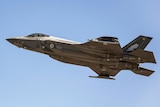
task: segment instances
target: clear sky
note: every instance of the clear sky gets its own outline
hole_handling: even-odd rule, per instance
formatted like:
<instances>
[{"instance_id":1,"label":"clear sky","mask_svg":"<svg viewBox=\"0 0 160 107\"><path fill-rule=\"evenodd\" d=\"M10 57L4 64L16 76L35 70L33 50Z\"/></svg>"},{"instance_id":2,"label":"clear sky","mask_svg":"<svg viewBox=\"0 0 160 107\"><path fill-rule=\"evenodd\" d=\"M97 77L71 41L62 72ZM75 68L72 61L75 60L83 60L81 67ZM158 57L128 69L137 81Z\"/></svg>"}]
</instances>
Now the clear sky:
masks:
<instances>
[{"instance_id":1,"label":"clear sky","mask_svg":"<svg viewBox=\"0 0 160 107\"><path fill-rule=\"evenodd\" d=\"M160 32L160 0L1 0L0 5L0 51L1 49L0 58L0 70L0 107L160 107L160 68L159 64L160 58L159 54ZM52 59L46 55L18 48L9 43L5 39L7 38L27 35L33 33L42 33L62 38L74 40L74 41L85 42L89 39L96 38L100 36L113 36L118 37L122 47L123 46L135 38L139 35L144 35L153 37L153 39L147 47L146 49L154 52L158 64L141 64L142 67L155 70L155 73L149 77L140 76L128 71L122 71L116 76L116 80L114 81L102 79L94 79L87 77L90 75L96 75L93 71L86 67L84 67L62 63Z\"/></svg>"}]
</instances>

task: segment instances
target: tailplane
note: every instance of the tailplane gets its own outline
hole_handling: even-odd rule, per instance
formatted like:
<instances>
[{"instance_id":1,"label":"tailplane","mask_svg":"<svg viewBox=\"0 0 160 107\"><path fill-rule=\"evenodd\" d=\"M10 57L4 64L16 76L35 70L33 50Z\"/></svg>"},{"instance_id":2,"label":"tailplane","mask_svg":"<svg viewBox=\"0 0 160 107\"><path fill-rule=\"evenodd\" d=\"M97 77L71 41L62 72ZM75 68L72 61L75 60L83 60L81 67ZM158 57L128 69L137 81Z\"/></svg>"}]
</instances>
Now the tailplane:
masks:
<instances>
[{"instance_id":1,"label":"tailplane","mask_svg":"<svg viewBox=\"0 0 160 107\"><path fill-rule=\"evenodd\" d=\"M140 67L137 69L132 70L134 73L145 76L150 76L154 71L144 68Z\"/></svg>"},{"instance_id":2,"label":"tailplane","mask_svg":"<svg viewBox=\"0 0 160 107\"><path fill-rule=\"evenodd\" d=\"M126 53L134 51L138 49L145 49L145 48L151 40L153 38L149 37L140 35L141 36L139 36L135 39L122 48L124 53Z\"/></svg>"},{"instance_id":3,"label":"tailplane","mask_svg":"<svg viewBox=\"0 0 160 107\"><path fill-rule=\"evenodd\" d=\"M129 54L140 58L141 62L140 63L148 62L151 63L156 63L156 62L153 52L142 50L144 49L139 49L137 50L136 50L132 52L129 53Z\"/></svg>"}]
</instances>

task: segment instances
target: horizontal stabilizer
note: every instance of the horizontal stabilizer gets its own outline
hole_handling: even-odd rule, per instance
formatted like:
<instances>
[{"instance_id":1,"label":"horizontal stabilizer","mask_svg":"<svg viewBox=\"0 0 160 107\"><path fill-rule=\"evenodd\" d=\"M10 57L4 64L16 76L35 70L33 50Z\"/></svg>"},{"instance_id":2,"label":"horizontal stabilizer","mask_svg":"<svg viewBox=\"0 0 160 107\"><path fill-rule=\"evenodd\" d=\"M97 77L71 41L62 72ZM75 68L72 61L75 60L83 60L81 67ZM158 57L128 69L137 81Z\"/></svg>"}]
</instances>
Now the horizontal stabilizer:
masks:
<instances>
[{"instance_id":1,"label":"horizontal stabilizer","mask_svg":"<svg viewBox=\"0 0 160 107\"><path fill-rule=\"evenodd\" d=\"M146 76L150 76L154 71L140 67L139 69L132 70L133 72L137 74Z\"/></svg>"},{"instance_id":2,"label":"horizontal stabilizer","mask_svg":"<svg viewBox=\"0 0 160 107\"><path fill-rule=\"evenodd\" d=\"M97 78L106 79L115 80L115 78L113 78L106 76L88 76L92 78Z\"/></svg>"},{"instance_id":3,"label":"horizontal stabilizer","mask_svg":"<svg viewBox=\"0 0 160 107\"><path fill-rule=\"evenodd\" d=\"M156 63L153 52L142 50L144 49L139 49L134 51L128 54L135 56L136 56L141 58L142 62L147 62Z\"/></svg>"}]
</instances>

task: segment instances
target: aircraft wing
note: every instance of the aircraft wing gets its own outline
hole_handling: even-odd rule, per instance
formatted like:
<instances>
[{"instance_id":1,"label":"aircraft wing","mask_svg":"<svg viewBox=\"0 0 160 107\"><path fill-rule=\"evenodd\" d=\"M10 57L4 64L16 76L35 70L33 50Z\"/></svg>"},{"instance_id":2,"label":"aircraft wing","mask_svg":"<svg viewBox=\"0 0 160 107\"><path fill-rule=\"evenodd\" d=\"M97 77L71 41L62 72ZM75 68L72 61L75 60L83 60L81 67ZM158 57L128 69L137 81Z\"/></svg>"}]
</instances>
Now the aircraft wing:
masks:
<instances>
[{"instance_id":1,"label":"aircraft wing","mask_svg":"<svg viewBox=\"0 0 160 107\"><path fill-rule=\"evenodd\" d=\"M118 55L121 56L123 51L122 50L119 44L120 43L116 43L102 42L95 41L89 40L91 41L82 44L78 44L74 45L74 46L84 52L91 54L100 55L102 56L108 54Z\"/></svg>"},{"instance_id":2,"label":"aircraft wing","mask_svg":"<svg viewBox=\"0 0 160 107\"><path fill-rule=\"evenodd\" d=\"M119 70L111 69L107 67L103 67L103 68L99 66L89 66L92 70L96 72L99 76L114 76L119 72L121 71Z\"/></svg>"}]
</instances>

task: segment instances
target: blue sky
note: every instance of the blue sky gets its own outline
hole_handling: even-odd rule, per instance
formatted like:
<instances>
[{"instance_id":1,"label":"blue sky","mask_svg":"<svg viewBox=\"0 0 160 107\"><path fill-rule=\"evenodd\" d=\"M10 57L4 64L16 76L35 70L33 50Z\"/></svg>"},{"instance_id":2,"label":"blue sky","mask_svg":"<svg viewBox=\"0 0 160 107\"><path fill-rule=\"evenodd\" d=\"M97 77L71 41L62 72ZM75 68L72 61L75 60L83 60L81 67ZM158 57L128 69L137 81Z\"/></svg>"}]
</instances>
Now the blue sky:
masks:
<instances>
[{"instance_id":1,"label":"blue sky","mask_svg":"<svg viewBox=\"0 0 160 107\"><path fill-rule=\"evenodd\" d=\"M0 107L76 107L152 107L156 107L160 106L159 98L160 100L160 87L159 83L160 79L159 63L160 59L159 55L160 13L159 0L107 0L28 0L24 1L20 0L1 0L0 7L0 46L1 52L0 88ZM103 79L94 79L87 77L90 75L96 75L93 71L86 67L84 67L67 64L62 63L52 59L46 55L18 48L12 45L5 40L7 38L27 35L33 33L42 33L62 38L74 40L74 41L85 42L90 39L105 35L118 37L122 47L123 46L139 35L145 35L153 37L153 39L146 49L154 52L158 64L140 64L144 67L155 70L155 73L149 77L145 77L136 75L129 71L122 71L116 76L116 80L112 81Z\"/></svg>"}]
</instances>

